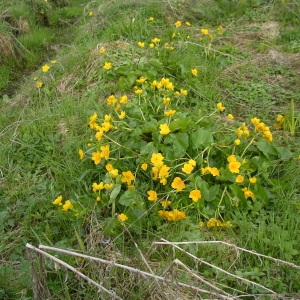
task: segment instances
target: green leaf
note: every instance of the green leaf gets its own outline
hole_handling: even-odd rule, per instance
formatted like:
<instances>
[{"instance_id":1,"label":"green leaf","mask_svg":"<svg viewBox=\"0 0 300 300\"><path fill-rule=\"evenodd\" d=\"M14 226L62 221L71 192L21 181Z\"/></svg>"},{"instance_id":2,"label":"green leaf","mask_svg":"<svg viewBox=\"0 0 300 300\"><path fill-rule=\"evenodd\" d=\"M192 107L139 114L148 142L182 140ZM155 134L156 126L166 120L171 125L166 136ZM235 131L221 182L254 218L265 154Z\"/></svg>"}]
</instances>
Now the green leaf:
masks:
<instances>
[{"instance_id":1,"label":"green leaf","mask_svg":"<svg viewBox=\"0 0 300 300\"><path fill-rule=\"evenodd\" d=\"M119 200L119 204L120 204L127 207L128 206L130 206L136 202L137 198L137 191L133 189L132 190L128 190L122 194Z\"/></svg>"},{"instance_id":2,"label":"green leaf","mask_svg":"<svg viewBox=\"0 0 300 300\"><path fill-rule=\"evenodd\" d=\"M258 184L256 184L255 187L254 193L256 198L264 205L267 205L269 202L269 198L264 187Z\"/></svg>"},{"instance_id":3,"label":"green leaf","mask_svg":"<svg viewBox=\"0 0 300 300\"><path fill-rule=\"evenodd\" d=\"M202 147L206 147L213 143L214 140L213 137L212 133L209 131L201 129L200 129L196 131L191 135L191 140L193 149L197 149Z\"/></svg>"},{"instance_id":4,"label":"green leaf","mask_svg":"<svg viewBox=\"0 0 300 300\"><path fill-rule=\"evenodd\" d=\"M119 67L115 69L114 68L114 72L118 74L127 76L128 74L128 73L133 71L130 66L131 65L123 65Z\"/></svg>"},{"instance_id":5,"label":"green leaf","mask_svg":"<svg viewBox=\"0 0 300 300\"><path fill-rule=\"evenodd\" d=\"M112 203L117 197L120 192L121 188L121 184L115 184L110 194L110 199L109 203Z\"/></svg>"},{"instance_id":6,"label":"green leaf","mask_svg":"<svg viewBox=\"0 0 300 300\"><path fill-rule=\"evenodd\" d=\"M184 155L189 144L189 138L188 134L184 133L179 133L175 134L171 134L165 138L165 143L172 143L174 155L175 155L176 158L184 156Z\"/></svg>"},{"instance_id":7,"label":"green leaf","mask_svg":"<svg viewBox=\"0 0 300 300\"><path fill-rule=\"evenodd\" d=\"M149 64L150 64L156 67L159 67L163 66L162 62L155 58L151 58L148 60Z\"/></svg>"},{"instance_id":8,"label":"green leaf","mask_svg":"<svg viewBox=\"0 0 300 300\"><path fill-rule=\"evenodd\" d=\"M153 144L153 142L148 143L145 147L144 145L143 149L142 147L140 153L142 155L149 155L149 156L153 154L153 153L157 153L158 151L158 150Z\"/></svg>"},{"instance_id":9,"label":"green leaf","mask_svg":"<svg viewBox=\"0 0 300 300\"><path fill-rule=\"evenodd\" d=\"M174 119L170 124L169 127L172 132L179 130L182 132L184 132L189 131L192 120L189 118L176 118L178 119Z\"/></svg>"},{"instance_id":10,"label":"green leaf","mask_svg":"<svg viewBox=\"0 0 300 300\"><path fill-rule=\"evenodd\" d=\"M208 195L207 193L206 198L205 200L209 202L210 202L216 199L216 198L218 194L220 189L220 185L213 185L213 186L209 188Z\"/></svg>"},{"instance_id":11,"label":"green leaf","mask_svg":"<svg viewBox=\"0 0 300 300\"><path fill-rule=\"evenodd\" d=\"M278 152L278 157L283 160L286 160L291 158L292 156L292 154L290 150L284 147L275 147L277 154Z\"/></svg>"},{"instance_id":12,"label":"green leaf","mask_svg":"<svg viewBox=\"0 0 300 300\"><path fill-rule=\"evenodd\" d=\"M278 152L277 154L276 148L273 144L269 143L266 141L258 141L256 144L257 149L261 151L265 156L265 157L270 158L270 155L277 156Z\"/></svg>"},{"instance_id":13,"label":"green leaf","mask_svg":"<svg viewBox=\"0 0 300 300\"><path fill-rule=\"evenodd\" d=\"M119 89L124 90L128 89L134 85L136 81L137 77L138 76L134 74L130 74L126 76L121 76L118 81L117 85Z\"/></svg>"}]
</instances>

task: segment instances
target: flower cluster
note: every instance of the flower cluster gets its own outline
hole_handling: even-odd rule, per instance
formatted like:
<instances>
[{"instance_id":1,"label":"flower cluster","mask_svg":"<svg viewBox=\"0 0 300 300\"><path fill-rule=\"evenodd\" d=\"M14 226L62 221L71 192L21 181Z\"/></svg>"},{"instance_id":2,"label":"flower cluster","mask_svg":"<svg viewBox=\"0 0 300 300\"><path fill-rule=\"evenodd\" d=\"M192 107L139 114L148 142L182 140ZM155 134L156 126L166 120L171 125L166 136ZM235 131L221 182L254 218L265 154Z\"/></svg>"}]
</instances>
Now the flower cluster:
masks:
<instances>
[{"instance_id":1,"label":"flower cluster","mask_svg":"<svg viewBox=\"0 0 300 300\"><path fill-rule=\"evenodd\" d=\"M102 47L98 52L101 56L100 62L101 72L112 77L121 88L117 89L103 101L105 106L89 116L88 125L92 133L88 140L78 152L80 161L92 167L96 172L92 171L90 180L86 186L90 186L92 209L99 207L104 209L107 218L108 210L122 222L139 222L143 225L145 215L156 214L166 221L178 221L189 218L193 221L206 219L201 225L208 227L232 227L231 222L227 220L230 212L238 208L251 210L253 201L265 202L268 172L268 163L273 159L278 159L283 150L273 145L273 137L269 127L259 119L255 117L248 121L239 122L232 114L228 113L224 104L220 101L209 112L198 108L193 88L188 88L183 81L177 81L176 76L167 76L160 69L162 62L156 56L149 62L143 62L141 69L128 64L120 66L114 61L110 62L107 56L109 51ZM142 48L170 48L176 45L156 36L146 41L139 41L135 49L140 53L146 50ZM185 72L190 82L195 82L201 69L190 65ZM175 24L175 36L177 37L192 24L178 20ZM208 41L213 39L212 30L202 27L200 37ZM150 17L146 24L155 23L154 18ZM188 102L193 110L185 108ZM59 206L62 200L52 202ZM127 66L131 71L125 73ZM150 53L158 52L147 49ZM223 31L221 26L217 31ZM149 67L150 72L144 71Z\"/></svg>"},{"instance_id":2,"label":"flower cluster","mask_svg":"<svg viewBox=\"0 0 300 300\"><path fill-rule=\"evenodd\" d=\"M68 210L73 208L73 206L70 200L66 200L64 204L62 202L63 198L61 195L57 197L52 203L52 204L60 206L62 206L62 210L64 211L68 211Z\"/></svg>"},{"instance_id":3,"label":"flower cluster","mask_svg":"<svg viewBox=\"0 0 300 300\"><path fill-rule=\"evenodd\" d=\"M168 221L175 221L182 220L186 218L186 215L184 211L180 211L176 209L175 209L171 211L167 211L161 210L158 212L158 215Z\"/></svg>"},{"instance_id":4,"label":"flower cluster","mask_svg":"<svg viewBox=\"0 0 300 300\"><path fill-rule=\"evenodd\" d=\"M232 227L232 225L231 221L222 222L221 220L215 218L211 218L206 222L199 222L199 226L201 227L205 227L206 226L207 228L216 227Z\"/></svg>"}]
</instances>

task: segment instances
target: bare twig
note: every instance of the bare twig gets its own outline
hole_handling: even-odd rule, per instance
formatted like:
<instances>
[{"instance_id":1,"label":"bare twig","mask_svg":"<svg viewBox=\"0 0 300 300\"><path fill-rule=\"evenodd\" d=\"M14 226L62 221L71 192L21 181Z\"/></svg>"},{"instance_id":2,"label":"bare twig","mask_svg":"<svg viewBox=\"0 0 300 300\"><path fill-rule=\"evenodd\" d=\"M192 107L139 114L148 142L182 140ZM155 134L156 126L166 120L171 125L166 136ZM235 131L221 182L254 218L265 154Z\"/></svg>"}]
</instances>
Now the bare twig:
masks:
<instances>
[{"instance_id":1,"label":"bare twig","mask_svg":"<svg viewBox=\"0 0 300 300\"><path fill-rule=\"evenodd\" d=\"M197 257L190 253L179 247L175 244L164 239L160 239L165 242L166 242L166 244L170 245L175 248L179 250L195 260L200 262L221 272L235 278L240 280L251 284L259 287L271 293L276 294L276 292L265 287L264 286L257 283L244 278L231 273L223 269L205 261Z\"/></svg>"},{"instance_id":2,"label":"bare twig","mask_svg":"<svg viewBox=\"0 0 300 300\"><path fill-rule=\"evenodd\" d=\"M177 259L176 260L175 258L174 263L181 266L182 267L189 273L194 277L201 281L203 283L211 288L217 292L223 294L228 297L231 297L231 295L222 290L218 288L214 285L207 281L203 278L197 274L196 273L196 272L192 270L184 264L184 263Z\"/></svg>"},{"instance_id":3,"label":"bare twig","mask_svg":"<svg viewBox=\"0 0 300 300\"><path fill-rule=\"evenodd\" d=\"M239 247L234 244L232 244L222 241L192 241L188 242L172 242L172 245L176 245L199 244L222 244L231 247L235 248L235 250L240 250L244 252L250 253L256 256L266 258L274 261L277 263L281 263L297 269L300 269L300 266L296 265L293 263L274 258L273 257L258 253L252 250L248 250L244 248ZM152 244L163 245L170 245L170 242L155 242Z\"/></svg>"},{"instance_id":4,"label":"bare twig","mask_svg":"<svg viewBox=\"0 0 300 300\"><path fill-rule=\"evenodd\" d=\"M113 297L112 299L122 300L123 299L118 296L117 296L115 292L113 291L108 290L101 285L96 282L73 267L65 262L41 250L35 247L28 243L26 244L26 248L34 251L52 260L58 264L68 269L87 281L89 283L94 285L100 289L98 290L101 290L105 292L109 295Z\"/></svg>"},{"instance_id":5,"label":"bare twig","mask_svg":"<svg viewBox=\"0 0 300 300\"><path fill-rule=\"evenodd\" d=\"M52 247L43 245L39 245L39 248L42 249L54 251L71 255L87 259L93 261L97 261L107 265L127 270L133 273L135 273L148 277L154 278L167 283L177 285L188 288L197 292L202 293L208 294L216 297L224 299L228 299L228 297L217 294L207 290L201 289L192 285L187 284L180 282L175 282L167 279L167 278L157 275L152 274L141 270L124 265L103 259L94 257L87 255L79 253L78 253L68 250ZM65 263L49 254L48 253L48 257L52 259L53 258L59 261L60 262ZM47 253L37 249L43 253L47 254ZM34 248L34 247L28 244L26 245L28 245ZM82 274L82 275L86 277L86 276ZM76 269L75 270L78 272Z\"/></svg>"}]
</instances>

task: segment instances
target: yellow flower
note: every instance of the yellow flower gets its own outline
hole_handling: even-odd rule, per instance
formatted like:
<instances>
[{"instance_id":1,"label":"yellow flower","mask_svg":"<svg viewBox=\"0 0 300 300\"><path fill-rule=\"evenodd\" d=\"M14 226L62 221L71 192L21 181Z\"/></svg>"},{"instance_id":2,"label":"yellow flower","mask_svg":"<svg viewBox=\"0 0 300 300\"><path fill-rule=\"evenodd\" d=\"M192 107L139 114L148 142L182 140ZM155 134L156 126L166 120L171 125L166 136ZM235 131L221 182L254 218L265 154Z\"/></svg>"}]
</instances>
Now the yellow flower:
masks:
<instances>
[{"instance_id":1,"label":"yellow flower","mask_svg":"<svg viewBox=\"0 0 300 300\"><path fill-rule=\"evenodd\" d=\"M78 152L80 159L81 160L83 160L85 155L84 151L81 149L79 149Z\"/></svg>"},{"instance_id":2,"label":"yellow flower","mask_svg":"<svg viewBox=\"0 0 300 300\"><path fill-rule=\"evenodd\" d=\"M245 198L247 199L248 198L252 198L253 200L255 196L254 195L250 190L247 189L249 188L243 188L242 190L244 193Z\"/></svg>"},{"instance_id":3,"label":"yellow flower","mask_svg":"<svg viewBox=\"0 0 300 300\"><path fill-rule=\"evenodd\" d=\"M165 219L169 221L174 221L181 220L186 218L185 212L175 209L172 211L166 211L160 210L158 213L159 216L164 218Z\"/></svg>"},{"instance_id":4,"label":"yellow flower","mask_svg":"<svg viewBox=\"0 0 300 300\"><path fill-rule=\"evenodd\" d=\"M110 95L107 99L107 105L109 106L113 106L117 101L117 100L114 95Z\"/></svg>"},{"instance_id":5,"label":"yellow flower","mask_svg":"<svg viewBox=\"0 0 300 300\"><path fill-rule=\"evenodd\" d=\"M154 21L154 17L149 17L149 21Z\"/></svg>"},{"instance_id":6,"label":"yellow flower","mask_svg":"<svg viewBox=\"0 0 300 300\"><path fill-rule=\"evenodd\" d=\"M56 64L58 62L56 60L52 60L50 61L52 64Z\"/></svg>"},{"instance_id":7,"label":"yellow flower","mask_svg":"<svg viewBox=\"0 0 300 300\"><path fill-rule=\"evenodd\" d=\"M143 93L143 90L142 89L138 89L133 92L137 95L139 95Z\"/></svg>"},{"instance_id":8,"label":"yellow flower","mask_svg":"<svg viewBox=\"0 0 300 300\"><path fill-rule=\"evenodd\" d=\"M108 172L112 171L114 169L112 165L113 164L108 163L105 167Z\"/></svg>"},{"instance_id":9,"label":"yellow flower","mask_svg":"<svg viewBox=\"0 0 300 300\"><path fill-rule=\"evenodd\" d=\"M215 218L211 218L207 221L206 225L208 228L213 227L222 227L222 222L219 220Z\"/></svg>"},{"instance_id":10,"label":"yellow flower","mask_svg":"<svg viewBox=\"0 0 300 300\"><path fill-rule=\"evenodd\" d=\"M211 167L213 168L210 168L210 172L215 178L215 176L219 176L220 175L220 171L215 167Z\"/></svg>"},{"instance_id":11,"label":"yellow flower","mask_svg":"<svg viewBox=\"0 0 300 300\"><path fill-rule=\"evenodd\" d=\"M105 145L107 146L101 146L100 151L101 149L101 158L106 158L104 159L108 160L110 152L109 147L109 145Z\"/></svg>"},{"instance_id":12,"label":"yellow flower","mask_svg":"<svg viewBox=\"0 0 300 300\"><path fill-rule=\"evenodd\" d=\"M170 167L167 166L163 164L160 168L159 170L158 177L158 178L163 179L164 179L169 176L169 173Z\"/></svg>"},{"instance_id":13,"label":"yellow flower","mask_svg":"<svg viewBox=\"0 0 300 300\"><path fill-rule=\"evenodd\" d=\"M196 161L192 159L191 159L187 162L190 164L194 167L196 166Z\"/></svg>"},{"instance_id":14,"label":"yellow flower","mask_svg":"<svg viewBox=\"0 0 300 300\"><path fill-rule=\"evenodd\" d=\"M183 89L180 89L180 92L181 94L186 96L188 93L188 91Z\"/></svg>"},{"instance_id":15,"label":"yellow flower","mask_svg":"<svg viewBox=\"0 0 300 300\"><path fill-rule=\"evenodd\" d=\"M176 189L177 193L178 192L184 189L185 188L185 184L184 183L181 179L180 177L175 177L171 185L172 187L172 188Z\"/></svg>"},{"instance_id":16,"label":"yellow flower","mask_svg":"<svg viewBox=\"0 0 300 300\"><path fill-rule=\"evenodd\" d=\"M159 168L163 165L163 161L164 157L163 156L161 153L153 153L151 158L151 162L154 166Z\"/></svg>"},{"instance_id":17,"label":"yellow flower","mask_svg":"<svg viewBox=\"0 0 300 300\"><path fill-rule=\"evenodd\" d=\"M189 163L185 163L182 169L183 172L187 174L191 174L192 170L193 172L194 167L193 165Z\"/></svg>"},{"instance_id":18,"label":"yellow flower","mask_svg":"<svg viewBox=\"0 0 300 300\"><path fill-rule=\"evenodd\" d=\"M190 22L186 21L185 23L187 26L191 26Z\"/></svg>"},{"instance_id":19,"label":"yellow flower","mask_svg":"<svg viewBox=\"0 0 300 300\"><path fill-rule=\"evenodd\" d=\"M160 41L160 39L159 38L155 38L150 41L155 44L155 43L159 43Z\"/></svg>"},{"instance_id":20,"label":"yellow flower","mask_svg":"<svg viewBox=\"0 0 300 300\"><path fill-rule=\"evenodd\" d=\"M89 16L93 16L93 12L91 10L89 13Z\"/></svg>"},{"instance_id":21,"label":"yellow flower","mask_svg":"<svg viewBox=\"0 0 300 300\"><path fill-rule=\"evenodd\" d=\"M103 68L108 70L112 68L112 66L110 62L105 62L104 66L103 67Z\"/></svg>"},{"instance_id":22,"label":"yellow flower","mask_svg":"<svg viewBox=\"0 0 300 300\"><path fill-rule=\"evenodd\" d=\"M182 23L181 21L177 21L174 25L175 25L177 29L179 27L183 24Z\"/></svg>"},{"instance_id":23,"label":"yellow flower","mask_svg":"<svg viewBox=\"0 0 300 300\"><path fill-rule=\"evenodd\" d=\"M194 202L198 202L198 201L202 196L200 190L196 189L197 190L192 190L189 194L189 198L191 198Z\"/></svg>"},{"instance_id":24,"label":"yellow flower","mask_svg":"<svg viewBox=\"0 0 300 300\"><path fill-rule=\"evenodd\" d=\"M147 163L143 163L141 166L141 167L145 172L147 170L148 166L148 164Z\"/></svg>"},{"instance_id":25,"label":"yellow flower","mask_svg":"<svg viewBox=\"0 0 300 300\"><path fill-rule=\"evenodd\" d=\"M62 203L62 196L61 195L57 197L52 203L53 204L58 205L62 205L61 201Z\"/></svg>"},{"instance_id":26,"label":"yellow flower","mask_svg":"<svg viewBox=\"0 0 300 300\"><path fill-rule=\"evenodd\" d=\"M127 104L128 102L128 97L125 95L124 95L120 97L120 103L123 104Z\"/></svg>"},{"instance_id":27,"label":"yellow flower","mask_svg":"<svg viewBox=\"0 0 300 300\"><path fill-rule=\"evenodd\" d=\"M239 137L242 137L243 133L244 133L242 129L240 128L239 127L236 131L236 135Z\"/></svg>"},{"instance_id":28,"label":"yellow flower","mask_svg":"<svg viewBox=\"0 0 300 300\"><path fill-rule=\"evenodd\" d=\"M239 144L240 146L240 141L241 143L240 139L235 139L234 141L234 145L238 146Z\"/></svg>"},{"instance_id":29,"label":"yellow flower","mask_svg":"<svg viewBox=\"0 0 300 300\"><path fill-rule=\"evenodd\" d=\"M118 169L114 169L110 171L109 172L112 177L112 178L116 178L118 175Z\"/></svg>"},{"instance_id":30,"label":"yellow flower","mask_svg":"<svg viewBox=\"0 0 300 300\"><path fill-rule=\"evenodd\" d=\"M50 68L50 66L46 64L42 66L42 71L44 72L48 72L48 71Z\"/></svg>"},{"instance_id":31,"label":"yellow flower","mask_svg":"<svg viewBox=\"0 0 300 300\"><path fill-rule=\"evenodd\" d=\"M149 194L148 200L151 201L157 201L157 193L155 191L151 190L147 191L148 196Z\"/></svg>"},{"instance_id":32,"label":"yellow flower","mask_svg":"<svg viewBox=\"0 0 300 300\"><path fill-rule=\"evenodd\" d=\"M201 33L204 35L208 35L209 34L209 30L207 29L201 29Z\"/></svg>"},{"instance_id":33,"label":"yellow flower","mask_svg":"<svg viewBox=\"0 0 300 300\"><path fill-rule=\"evenodd\" d=\"M99 141L101 140L104 134L104 131L101 129L97 131L95 135L96 140Z\"/></svg>"},{"instance_id":34,"label":"yellow flower","mask_svg":"<svg viewBox=\"0 0 300 300\"><path fill-rule=\"evenodd\" d=\"M99 49L99 54L104 54L106 51L107 50L103 47L101 47L100 51Z\"/></svg>"},{"instance_id":35,"label":"yellow flower","mask_svg":"<svg viewBox=\"0 0 300 300\"><path fill-rule=\"evenodd\" d=\"M149 46L149 48L154 48L155 46L155 44L154 43L150 43Z\"/></svg>"},{"instance_id":36,"label":"yellow flower","mask_svg":"<svg viewBox=\"0 0 300 300\"><path fill-rule=\"evenodd\" d=\"M102 159L101 153L98 151L94 152L92 154L92 159L96 165L100 163L101 161L101 157Z\"/></svg>"},{"instance_id":37,"label":"yellow flower","mask_svg":"<svg viewBox=\"0 0 300 300\"><path fill-rule=\"evenodd\" d=\"M70 200L66 200L64 205L62 206L62 210L65 211L69 210L69 209L73 208L73 206Z\"/></svg>"},{"instance_id":38,"label":"yellow flower","mask_svg":"<svg viewBox=\"0 0 300 300\"><path fill-rule=\"evenodd\" d=\"M255 177L253 177L249 179L249 182L253 184L257 182L257 178Z\"/></svg>"},{"instance_id":39,"label":"yellow flower","mask_svg":"<svg viewBox=\"0 0 300 300\"><path fill-rule=\"evenodd\" d=\"M96 199L96 201L101 201L101 200L100 196L97 196Z\"/></svg>"},{"instance_id":40,"label":"yellow flower","mask_svg":"<svg viewBox=\"0 0 300 300\"><path fill-rule=\"evenodd\" d=\"M155 167L152 167L153 176L153 180L157 180L158 178L159 171L159 167L153 166Z\"/></svg>"},{"instance_id":41,"label":"yellow flower","mask_svg":"<svg viewBox=\"0 0 300 300\"><path fill-rule=\"evenodd\" d=\"M173 116L176 112L176 110L167 110L169 111L165 111L164 114L166 117Z\"/></svg>"},{"instance_id":42,"label":"yellow flower","mask_svg":"<svg viewBox=\"0 0 300 300\"><path fill-rule=\"evenodd\" d=\"M268 131L264 131L263 134L265 138L266 138L268 142L272 142L273 139L272 134L271 132L267 130Z\"/></svg>"},{"instance_id":43,"label":"yellow flower","mask_svg":"<svg viewBox=\"0 0 300 300\"><path fill-rule=\"evenodd\" d=\"M223 111L225 110L225 108L220 101L217 105L218 110Z\"/></svg>"},{"instance_id":44,"label":"yellow flower","mask_svg":"<svg viewBox=\"0 0 300 300\"><path fill-rule=\"evenodd\" d=\"M168 97L164 98L163 99L163 104L166 106L169 104L171 99Z\"/></svg>"},{"instance_id":45,"label":"yellow flower","mask_svg":"<svg viewBox=\"0 0 300 300\"><path fill-rule=\"evenodd\" d=\"M167 179L164 177L160 179L160 183L164 185L168 184L167 183Z\"/></svg>"},{"instance_id":46,"label":"yellow flower","mask_svg":"<svg viewBox=\"0 0 300 300\"><path fill-rule=\"evenodd\" d=\"M239 173L239 169L241 165L241 163L237 161L233 161L229 163L229 171L232 173Z\"/></svg>"},{"instance_id":47,"label":"yellow flower","mask_svg":"<svg viewBox=\"0 0 300 300\"><path fill-rule=\"evenodd\" d=\"M121 213L123 214L118 214L118 219L122 222L124 222L128 220L128 218L125 214Z\"/></svg>"},{"instance_id":48,"label":"yellow flower","mask_svg":"<svg viewBox=\"0 0 300 300\"><path fill-rule=\"evenodd\" d=\"M146 78L142 76L140 78L135 81L139 83L144 83L146 80Z\"/></svg>"},{"instance_id":49,"label":"yellow flower","mask_svg":"<svg viewBox=\"0 0 300 300\"><path fill-rule=\"evenodd\" d=\"M251 118L251 120L250 120L252 124L257 125L260 123L260 119L259 119L255 117L256 118Z\"/></svg>"},{"instance_id":50,"label":"yellow flower","mask_svg":"<svg viewBox=\"0 0 300 300\"><path fill-rule=\"evenodd\" d=\"M118 115L119 119L124 119L126 115L125 111L121 111L121 114Z\"/></svg>"},{"instance_id":51,"label":"yellow flower","mask_svg":"<svg viewBox=\"0 0 300 300\"><path fill-rule=\"evenodd\" d=\"M104 187L104 189L108 190L112 188L113 187L113 183L107 184L109 183L105 183L103 187Z\"/></svg>"},{"instance_id":52,"label":"yellow flower","mask_svg":"<svg viewBox=\"0 0 300 300\"><path fill-rule=\"evenodd\" d=\"M236 161L236 156L235 155L231 155L227 157L227 161L230 162L236 162L237 160Z\"/></svg>"},{"instance_id":53,"label":"yellow flower","mask_svg":"<svg viewBox=\"0 0 300 300\"><path fill-rule=\"evenodd\" d=\"M224 30L223 26L221 25L219 26L218 26L217 30L219 31Z\"/></svg>"},{"instance_id":54,"label":"yellow flower","mask_svg":"<svg viewBox=\"0 0 300 300\"><path fill-rule=\"evenodd\" d=\"M199 227L201 227L201 228L205 226L205 223L201 221L198 223Z\"/></svg>"},{"instance_id":55,"label":"yellow flower","mask_svg":"<svg viewBox=\"0 0 300 300\"><path fill-rule=\"evenodd\" d=\"M36 84L36 88L41 88L43 86L43 82L41 81L37 81Z\"/></svg>"},{"instance_id":56,"label":"yellow flower","mask_svg":"<svg viewBox=\"0 0 300 300\"><path fill-rule=\"evenodd\" d=\"M145 43L143 42L138 42L137 45L142 48L145 47Z\"/></svg>"},{"instance_id":57,"label":"yellow flower","mask_svg":"<svg viewBox=\"0 0 300 300\"><path fill-rule=\"evenodd\" d=\"M107 121L103 122L101 125L101 129L105 132L107 132L113 127L111 123Z\"/></svg>"},{"instance_id":58,"label":"yellow flower","mask_svg":"<svg viewBox=\"0 0 300 300\"><path fill-rule=\"evenodd\" d=\"M227 117L228 119L233 120L234 118L235 117L231 114L228 114Z\"/></svg>"},{"instance_id":59,"label":"yellow flower","mask_svg":"<svg viewBox=\"0 0 300 300\"><path fill-rule=\"evenodd\" d=\"M135 178L132 172L130 171L125 171L127 172L122 172L121 182L122 180L122 182L126 182L128 186L129 185L130 185L132 180L136 179Z\"/></svg>"},{"instance_id":60,"label":"yellow flower","mask_svg":"<svg viewBox=\"0 0 300 300\"><path fill-rule=\"evenodd\" d=\"M276 120L276 121L280 123L284 122L284 116L279 114L278 113Z\"/></svg>"},{"instance_id":61,"label":"yellow flower","mask_svg":"<svg viewBox=\"0 0 300 300\"><path fill-rule=\"evenodd\" d=\"M198 70L196 69L191 69L191 71L192 75L197 76L198 74Z\"/></svg>"},{"instance_id":62,"label":"yellow flower","mask_svg":"<svg viewBox=\"0 0 300 300\"><path fill-rule=\"evenodd\" d=\"M104 183L102 182L98 183L100 184L94 183L92 185L93 192L96 192L100 190L104 189Z\"/></svg>"},{"instance_id":63,"label":"yellow flower","mask_svg":"<svg viewBox=\"0 0 300 300\"><path fill-rule=\"evenodd\" d=\"M244 177L242 175L238 175L235 180L236 183L242 183L244 181Z\"/></svg>"},{"instance_id":64,"label":"yellow flower","mask_svg":"<svg viewBox=\"0 0 300 300\"><path fill-rule=\"evenodd\" d=\"M165 135L169 134L170 132L169 126L166 124L161 124L160 127L160 134Z\"/></svg>"},{"instance_id":65,"label":"yellow flower","mask_svg":"<svg viewBox=\"0 0 300 300\"><path fill-rule=\"evenodd\" d=\"M108 122L112 120L112 116L110 115L105 115L104 118L104 120Z\"/></svg>"}]
</instances>

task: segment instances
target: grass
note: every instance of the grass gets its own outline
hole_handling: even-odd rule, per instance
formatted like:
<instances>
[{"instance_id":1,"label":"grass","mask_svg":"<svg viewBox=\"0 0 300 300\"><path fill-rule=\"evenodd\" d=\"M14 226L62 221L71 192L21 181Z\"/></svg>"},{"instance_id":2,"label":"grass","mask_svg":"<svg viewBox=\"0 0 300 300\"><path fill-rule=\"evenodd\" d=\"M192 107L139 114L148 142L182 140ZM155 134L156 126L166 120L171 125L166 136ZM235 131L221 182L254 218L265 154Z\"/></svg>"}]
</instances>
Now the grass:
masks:
<instances>
[{"instance_id":1,"label":"grass","mask_svg":"<svg viewBox=\"0 0 300 300\"><path fill-rule=\"evenodd\" d=\"M30 261L26 254L25 243L42 244L75 251L109 260L151 273L160 274L176 259L214 285L232 295L245 293L250 299L265 292L262 288L237 279L196 260L193 255L245 279L251 280L277 293L277 297L299 297L299 270L266 258L258 258L254 253L238 252L224 245L181 245L184 251L169 245L152 245L162 238L172 242L212 241L219 240L300 266L299 214L300 206L298 181L300 176L299 151L299 60L297 40L299 33L299 6L297 1L250 1L244 5L245 1L147 1L143 3L133 0L128 0L124 3L101 1L87 5L81 1L74 1L71 6L56 5L49 17L49 28L32 19L25 1L19 9L13 0L9 15L17 20L23 10L31 30L13 37L16 54L22 52L21 59L12 55L2 60L0 71L1 78L0 161L0 254L0 299L32 299L33 295L30 273ZM255 201L246 210L239 206L230 215L233 228L201 228L190 218L176 222L163 222L153 214L132 226L131 234L114 219L109 219L112 208L95 204L90 185L93 180L100 180L99 170L94 169L91 161L79 161L77 151L92 137L86 123L95 110L104 115L109 112L104 100L112 93L133 95L132 88L136 78L143 75L150 79L169 77L191 92L190 102L182 102L182 109L187 115L196 111L203 114L220 102L241 122L247 118L258 116L271 126L275 123L277 114L285 115L284 131L272 129L275 142L292 150L292 158L274 163L268 170L267 206ZM50 252L98 282L104 279L105 287L114 291L124 299L161 299L170 298L193 299L205 295L190 289L167 286L160 290L153 280L125 270L55 252ZM95 288L64 269L57 269L50 260L44 259L43 267L47 272L46 280L53 299L102 299ZM61 193L81 204L83 208L81 218L56 210L51 202ZM167 276L200 288L200 283L193 273L175 264ZM161 50L150 64L153 51L148 47L154 37L167 41L175 41L176 49L170 52ZM219 24L225 28L223 34L215 38L211 45L199 42L201 27L216 31ZM176 20L191 22L191 27L177 28L182 36L172 39ZM102 71L104 60L110 60L118 69L116 74ZM277 23L273 35L266 34L266 29L271 22ZM124 145L136 149L135 140L124 140ZM193 78L189 71L194 67L198 69L198 78ZM51 66L47 73L42 73L41 66L47 63ZM104 59L98 52L102 46L108 51ZM37 90L35 77L43 82L43 87ZM12 66L18 70L19 76L9 73ZM149 182L140 182L146 194ZM16 89L23 67L22 85ZM146 48L138 48L137 42L146 42ZM71 36L65 42L57 37L57 33L64 37ZM0 32L10 34L5 24ZM154 24L148 21L150 15L155 18ZM34 0L35 5L46 5ZM69 27L62 29L67 22Z\"/></svg>"}]
</instances>

